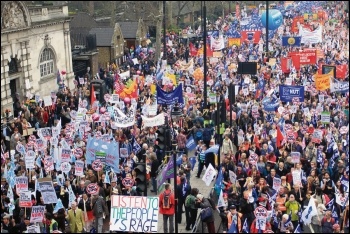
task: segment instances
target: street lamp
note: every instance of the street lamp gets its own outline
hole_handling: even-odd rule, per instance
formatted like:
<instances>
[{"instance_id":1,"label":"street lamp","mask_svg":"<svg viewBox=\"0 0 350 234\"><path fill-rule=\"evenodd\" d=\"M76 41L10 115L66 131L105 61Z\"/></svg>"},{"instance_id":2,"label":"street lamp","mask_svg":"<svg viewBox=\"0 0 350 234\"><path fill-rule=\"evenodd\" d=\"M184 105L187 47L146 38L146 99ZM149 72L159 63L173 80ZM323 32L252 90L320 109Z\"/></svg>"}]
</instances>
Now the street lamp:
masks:
<instances>
[{"instance_id":1,"label":"street lamp","mask_svg":"<svg viewBox=\"0 0 350 234\"><path fill-rule=\"evenodd\" d=\"M177 202L177 195L176 191L178 190L176 189L177 183L177 164L176 162L177 158L176 148L176 144L174 144L173 153L174 171L174 197L176 206L175 209L175 233L178 233L178 219ZM170 115L172 123L173 125L173 121L178 121L182 116L182 109L180 108L178 103L175 103L171 110L171 115ZM173 139L174 141L175 143L175 139Z\"/></svg>"}]
</instances>

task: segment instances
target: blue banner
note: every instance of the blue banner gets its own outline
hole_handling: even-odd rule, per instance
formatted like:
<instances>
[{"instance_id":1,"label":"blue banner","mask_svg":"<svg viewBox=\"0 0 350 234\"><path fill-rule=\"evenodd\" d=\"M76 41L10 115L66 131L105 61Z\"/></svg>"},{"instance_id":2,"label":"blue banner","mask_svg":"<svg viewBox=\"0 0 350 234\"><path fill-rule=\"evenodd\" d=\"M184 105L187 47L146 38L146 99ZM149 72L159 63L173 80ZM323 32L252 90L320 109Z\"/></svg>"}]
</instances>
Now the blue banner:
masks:
<instances>
[{"instance_id":1,"label":"blue banner","mask_svg":"<svg viewBox=\"0 0 350 234\"><path fill-rule=\"evenodd\" d=\"M304 102L304 86L295 86L283 85L279 85L279 92L280 100L283 102L292 102L293 98L299 98L299 99L300 102Z\"/></svg>"},{"instance_id":2,"label":"blue banner","mask_svg":"<svg viewBox=\"0 0 350 234\"><path fill-rule=\"evenodd\" d=\"M339 81L335 79L332 79L331 84L330 90L332 94L333 93L336 92L345 93L349 92L349 82L345 82Z\"/></svg>"},{"instance_id":3,"label":"blue banner","mask_svg":"<svg viewBox=\"0 0 350 234\"><path fill-rule=\"evenodd\" d=\"M285 36L283 37L282 38L282 46L295 46L300 47L301 45L301 36L295 36L293 37Z\"/></svg>"},{"instance_id":4,"label":"blue banner","mask_svg":"<svg viewBox=\"0 0 350 234\"><path fill-rule=\"evenodd\" d=\"M195 149L196 145L195 141L194 140L193 136L189 136L191 137L187 140L186 147L188 150L189 151L191 151Z\"/></svg>"},{"instance_id":5,"label":"blue banner","mask_svg":"<svg viewBox=\"0 0 350 234\"><path fill-rule=\"evenodd\" d=\"M276 98L265 97L262 101L263 107L265 111L273 112L277 110L276 109L279 105L279 100Z\"/></svg>"},{"instance_id":6,"label":"blue banner","mask_svg":"<svg viewBox=\"0 0 350 234\"><path fill-rule=\"evenodd\" d=\"M157 85L156 89L157 93L157 103L161 105L163 105L165 104L169 106L169 105L173 105L177 103L182 104L184 104L183 93L182 88L182 84L179 84L174 90L170 92L166 92L164 91Z\"/></svg>"}]
</instances>

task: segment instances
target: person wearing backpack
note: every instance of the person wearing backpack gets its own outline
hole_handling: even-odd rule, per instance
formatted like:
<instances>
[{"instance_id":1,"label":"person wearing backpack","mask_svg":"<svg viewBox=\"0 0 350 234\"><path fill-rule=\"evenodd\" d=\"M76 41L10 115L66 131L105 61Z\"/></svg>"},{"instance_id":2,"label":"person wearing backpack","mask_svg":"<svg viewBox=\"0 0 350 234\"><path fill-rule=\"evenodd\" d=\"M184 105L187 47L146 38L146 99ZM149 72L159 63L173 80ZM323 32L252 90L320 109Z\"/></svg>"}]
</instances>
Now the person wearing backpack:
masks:
<instances>
[{"instance_id":1,"label":"person wearing backpack","mask_svg":"<svg viewBox=\"0 0 350 234\"><path fill-rule=\"evenodd\" d=\"M186 209L188 209L190 213L190 219L189 226L187 227L186 228L187 231L189 227L189 230L193 229L195 225L197 217L198 209L196 206L196 196L198 195L199 191L197 188L192 188L190 194L188 195L187 196L185 200L185 205Z\"/></svg>"},{"instance_id":2,"label":"person wearing backpack","mask_svg":"<svg viewBox=\"0 0 350 234\"><path fill-rule=\"evenodd\" d=\"M174 233L174 217L176 205L175 204L174 192L171 190L171 186L168 182L165 185L165 191L159 195L159 213L163 215L163 232L166 233ZM169 222L169 227L168 224L168 220Z\"/></svg>"},{"instance_id":3,"label":"person wearing backpack","mask_svg":"<svg viewBox=\"0 0 350 234\"><path fill-rule=\"evenodd\" d=\"M326 212L326 213L321 222L322 232L323 233L333 233L333 225L335 224L335 220L336 219L332 218L332 209L328 209Z\"/></svg>"},{"instance_id":4,"label":"person wearing backpack","mask_svg":"<svg viewBox=\"0 0 350 234\"><path fill-rule=\"evenodd\" d=\"M196 206L199 208L201 208L201 216L202 222L207 223L208 233L216 233L215 226L214 222L215 220L213 213L213 209L216 209L215 203L209 198L203 198L205 197L201 194L198 194L196 197ZM208 214L208 215L203 221L202 211L203 212ZM205 212L208 210L210 212ZM209 208L210 210L207 209Z\"/></svg>"},{"instance_id":5,"label":"person wearing backpack","mask_svg":"<svg viewBox=\"0 0 350 234\"><path fill-rule=\"evenodd\" d=\"M209 144L212 137L212 132L209 126L209 124L206 124L204 129L203 132L203 142L207 145L205 146L209 147Z\"/></svg>"}]
</instances>

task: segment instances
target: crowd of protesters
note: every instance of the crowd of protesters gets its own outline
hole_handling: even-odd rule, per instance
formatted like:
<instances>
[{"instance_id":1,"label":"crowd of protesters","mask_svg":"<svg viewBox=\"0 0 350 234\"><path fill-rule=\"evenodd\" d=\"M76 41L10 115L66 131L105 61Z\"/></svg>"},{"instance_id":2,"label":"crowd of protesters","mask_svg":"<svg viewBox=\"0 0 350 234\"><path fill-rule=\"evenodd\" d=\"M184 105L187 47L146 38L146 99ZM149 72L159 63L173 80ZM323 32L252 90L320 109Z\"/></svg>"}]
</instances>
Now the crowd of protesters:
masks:
<instances>
[{"instance_id":1,"label":"crowd of protesters","mask_svg":"<svg viewBox=\"0 0 350 234\"><path fill-rule=\"evenodd\" d=\"M203 57L190 55L189 45L183 43L174 35L168 35L167 58L172 70L185 85L184 90L189 86L193 95L184 104L182 117L177 122L169 123L179 151L184 151L179 168L177 185L173 189L177 195L177 204L173 207L164 207L163 196L170 193L170 204L176 204L170 183L165 185L165 192L160 194L160 213L164 218L164 232L174 233L174 215L177 208L178 222L182 223L182 213L185 213L186 231L195 227L199 209L203 211L209 207L213 209L210 216L204 219L210 233L216 233L213 211L219 210L223 232L232 232L232 226L236 232L259 232L254 211L260 205L270 212L263 232L325 232L330 233L349 232L349 204L348 200L349 184L349 93L332 93L328 90L320 92L314 89L305 90L305 101L297 104L297 113L277 112L278 106L290 111L292 103L279 102L275 113L264 111L262 100L270 89L284 83L289 74L282 73L280 61L290 49L281 46L281 35L291 35L287 29L291 27L291 18L303 13L292 10L285 15L282 33L276 33L270 43L270 54L261 50L263 43L254 45L243 43L239 46L226 47L217 62L208 63L207 80L212 82L208 89L219 97L221 102L227 102L223 127L217 130L216 104L208 104L208 109L204 109L203 91L200 82L192 74L195 69L203 66ZM128 149L128 157L120 160L121 173L106 172L99 174L88 164L83 176L75 176L73 162L71 172L65 175L57 168L50 172L44 170L44 162L40 161L33 170L27 170L24 159L16 147L19 142L26 146L30 136L40 128L53 127L60 123L62 127L58 140L67 138L65 128L72 120L71 111L77 111L81 100L88 100L88 110L95 111L110 104L101 103L98 108L91 103L90 82L95 79L104 79L109 91L113 91L115 82L120 79L119 74L129 70L131 75L149 75L165 90L169 91L174 88L173 84L162 85L153 50L139 47L128 52L128 61L120 67L114 64L100 70L96 77L88 72L85 76L85 84L76 86L74 91L64 87L58 91L53 105L46 107L42 101L16 99L14 106L14 119L8 122L1 135L1 196L2 232L23 233L30 224L30 209L19 206L19 194L10 186L6 174L14 162L16 176L28 176L28 188L32 193L32 204L45 206L45 218L39 225L43 232L80 232L93 230L99 233L103 232L104 218L109 215L112 195L138 196L142 194L136 186L126 188L121 181L128 176L135 177L135 162L146 162L149 166L149 186L153 197L157 194L156 178L165 155L157 145L157 127L142 127L143 104L157 100L149 85L138 85L139 93L136 110L134 127L113 129L108 121L104 124L91 123L89 133L106 135L120 143L121 147ZM322 6L333 20L332 26L326 22L324 30L325 40L320 44L302 46L322 48L326 57L318 62L330 65L349 64L348 13L345 9L345 2L325 2ZM199 188L191 187L191 181L201 178L210 164L219 172L215 188L218 196L222 193L224 204L219 206L213 199L204 197ZM63 207L57 211L52 204L44 204L40 191L36 190L37 178L51 178L58 198L62 201ZM234 103L228 103L227 90L230 83L239 86L246 77L256 87L262 81L261 96L252 90L247 94L240 88ZM293 71L293 85L304 85L306 81L312 84L319 63L302 66L301 71ZM237 74L236 66L229 66L240 61L247 61L252 54L256 56L259 66L257 76L244 76ZM312 197L317 209L317 215L312 216L311 223L305 224L301 214L308 205ZM86 151L87 138L77 133L67 141L72 148L80 148ZM210 25L210 29L222 31L234 17L229 16ZM323 124L315 111L318 106L330 112L330 124ZM295 140L280 140L282 128L287 128L295 134ZM95 195L88 194L86 188L89 183L97 183L100 191ZM191 136L196 140L196 148L193 152L186 149L186 142ZM313 132L320 128L323 133L321 142L314 143ZM195 178L191 172L194 165L188 160L192 156L196 156L198 168ZM300 171L301 184L293 184L293 171ZM218 153L203 153L216 144L221 145ZM292 163L291 152L300 152L299 163ZM50 141L43 151L37 151L37 156L50 154ZM193 69L182 70L179 64L193 63ZM278 190L274 189L274 178L279 178L281 182ZM158 105L157 114L167 112L166 107ZM203 40L192 43L199 49L203 46ZM254 164L250 162L251 155L257 155L258 159ZM69 202L70 190L76 197L74 202ZM141 146L141 150L133 150L134 141ZM276 58L276 64L269 65L269 57ZM123 111L127 114L131 106L127 102ZM252 111L252 106L258 106L258 117ZM235 181L231 180L230 171L235 173ZM132 58L138 58L139 64L133 64ZM348 199L340 206L339 198ZM341 36L341 30L346 30L346 37ZM328 101L319 101L320 94ZM303 112L307 107L311 113ZM280 96L276 90L273 95ZM349 81L348 72L345 81ZM230 116L230 104L233 111Z\"/></svg>"}]
</instances>

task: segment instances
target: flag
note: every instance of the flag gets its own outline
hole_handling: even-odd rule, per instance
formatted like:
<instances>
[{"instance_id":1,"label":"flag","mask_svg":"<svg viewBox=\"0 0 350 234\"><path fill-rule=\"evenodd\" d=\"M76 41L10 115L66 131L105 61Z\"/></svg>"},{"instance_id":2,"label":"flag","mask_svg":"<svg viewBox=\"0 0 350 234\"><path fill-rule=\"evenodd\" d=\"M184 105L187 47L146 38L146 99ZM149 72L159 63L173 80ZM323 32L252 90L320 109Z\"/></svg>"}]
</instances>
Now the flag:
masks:
<instances>
[{"instance_id":1,"label":"flag","mask_svg":"<svg viewBox=\"0 0 350 234\"><path fill-rule=\"evenodd\" d=\"M214 189L219 196L220 192L221 190L222 192L222 187L224 178L223 177L223 173L221 169L221 166L219 169L219 173L216 179Z\"/></svg>"},{"instance_id":2,"label":"flag","mask_svg":"<svg viewBox=\"0 0 350 234\"><path fill-rule=\"evenodd\" d=\"M305 149L306 145L305 141L305 137L303 137L302 144L302 146L301 144L303 151Z\"/></svg>"},{"instance_id":3,"label":"flag","mask_svg":"<svg viewBox=\"0 0 350 234\"><path fill-rule=\"evenodd\" d=\"M62 81L60 72L58 69L57 74L57 84L58 84Z\"/></svg>"},{"instance_id":4,"label":"flag","mask_svg":"<svg viewBox=\"0 0 350 234\"><path fill-rule=\"evenodd\" d=\"M307 225L311 223L311 218L316 215L317 215L317 210L314 199L311 195L311 197L309 201L308 205L304 211L302 212L302 216L301 218L304 223L305 224Z\"/></svg>"},{"instance_id":5,"label":"flag","mask_svg":"<svg viewBox=\"0 0 350 234\"><path fill-rule=\"evenodd\" d=\"M91 88L91 95L90 93L91 99L91 104L90 102L91 106L96 100L96 95L94 89L94 85L92 85Z\"/></svg>"},{"instance_id":6,"label":"flag","mask_svg":"<svg viewBox=\"0 0 350 234\"><path fill-rule=\"evenodd\" d=\"M283 37L282 38L282 46L294 46L299 47L301 44L301 36L295 36L293 37L285 36Z\"/></svg>"},{"instance_id":7,"label":"flag","mask_svg":"<svg viewBox=\"0 0 350 234\"><path fill-rule=\"evenodd\" d=\"M61 200L62 199L58 199L55 207L53 211L53 213L57 213L59 209L60 210L62 208L64 208L63 204Z\"/></svg>"},{"instance_id":8,"label":"flag","mask_svg":"<svg viewBox=\"0 0 350 234\"><path fill-rule=\"evenodd\" d=\"M277 126L277 133L276 142L276 146L279 148L281 145L281 143L284 139L284 137L281 131L279 126Z\"/></svg>"},{"instance_id":9,"label":"flag","mask_svg":"<svg viewBox=\"0 0 350 234\"><path fill-rule=\"evenodd\" d=\"M225 206L225 202L223 197L223 193L222 189L221 189L218 201L218 203L217 207L221 207Z\"/></svg>"},{"instance_id":10,"label":"flag","mask_svg":"<svg viewBox=\"0 0 350 234\"><path fill-rule=\"evenodd\" d=\"M216 170L215 169L212 165L211 163L210 163L206 170L204 175L202 179L208 187L210 185L213 179L216 174Z\"/></svg>"},{"instance_id":11,"label":"flag","mask_svg":"<svg viewBox=\"0 0 350 234\"><path fill-rule=\"evenodd\" d=\"M249 233L250 232L247 221L247 218L246 218L243 225L242 229L243 233Z\"/></svg>"},{"instance_id":12,"label":"flag","mask_svg":"<svg viewBox=\"0 0 350 234\"><path fill-rule=\"evenodd\" d=\"M302 233L302 231L299 223L294 232L295 233Z\"/></svg>"},{"instance_id":13,"label":"flag","mask_svg":"<svg viewBox=\"0 0 350 234\"><path fill-rule=\"evenodd\" d=\"M337 210L336 212L335 206L333 206L332 211L332 216L335 220L335 221L337 224L339 219L338 215Z\"/></svg>"},{"instance_id":14,"label":"flag","mask_svg":"<svg viewBox=\"0 0 350 234\"><path fill-rule=\"evenodd\" d=\"M111 182L110 183L110 178L108 174L109 173L106 173L104 181L105 184L110 184Z\"/></svg>"},{"instance_id":15,"label":"flag","mask_svg":"<svg viewBox=\"0 0 350 234\"><path fill-rule=\"evenodd\" d=\"M232 220L231 226L230 227L227 233L237 233L237 229L235 221L236 220Z\"/></svg>"},{"instance_id":16,"label":"flag","mask_svg":"<svg viewBox=\"0 0 350 234\"><path fill-rule=\"evenodd\" d=\"M327 209L331 209L329 208L333 207L334 203L334 198L328 202L325 206Z\"/></svg>"},{"instance_id":17,"label":"flag","mask_svg":"<svg viewBox=\"0 0 350 234\"><path fill-rule=\"evenodd\" d=\"M190 157L189 160L191 164L191 169L193 172L196 162L196 157Z\"/></svg>"}]
</instances>

